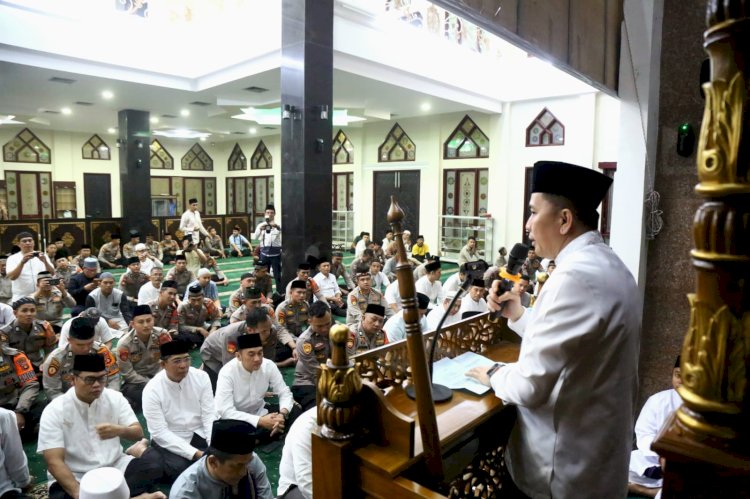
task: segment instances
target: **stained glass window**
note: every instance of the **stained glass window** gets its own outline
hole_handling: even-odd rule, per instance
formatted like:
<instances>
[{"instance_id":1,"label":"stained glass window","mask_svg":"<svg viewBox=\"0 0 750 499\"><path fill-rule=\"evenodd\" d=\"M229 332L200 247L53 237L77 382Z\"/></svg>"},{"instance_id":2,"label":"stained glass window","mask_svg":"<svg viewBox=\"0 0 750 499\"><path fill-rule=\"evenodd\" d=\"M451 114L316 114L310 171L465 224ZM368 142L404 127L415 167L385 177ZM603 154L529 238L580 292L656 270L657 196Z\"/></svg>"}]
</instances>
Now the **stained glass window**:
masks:
<instances>
[{"instance_id":1,"label":"stained glass window","mask_svg":"<svg viewBox=\"0 0 750 499\"><path fill-rule=\"evenodd\" d=\"M264 169L272 169L272 157L269 151L265 145L261 139L251 158L251 170Z\"/></svg>"},{"instance_id":2,"label":"stained glass window","mask_svg":"<svg viewBox=\"0 0 750 499\"><path fill-rule=\"evenodd\" d=\"M181 158L181 164L182 170L192 170L213 171L213 161L203 148L196 142L185 155Z\"/></svg>"},{"instance_id":3,"label":"stained glass window","mask_svg":"<svg viewBox=\"0 0 750 499\"><path fill-rule=\"evenodd\" d=\"M246 158L241 148L238 143L236 143L229 158L228 163L228 171L247 170L247 163Z\"/></svg>"},{"instance_id":4,"label":"stained glass window","mask_svg":"<svg viewBox=\"0 0 750 499\"><path fill-rule=\"evenodd\" d=\"M444 159L485 158L489 157L489 139L473 121L467 114L452 133L444 144Z\"/></svg>"},{"instance_id":5,"label":"stained glass window","mask_svg":"<svg viewBox=\"0 0 750 499\"><path fill-rule=\"evenodd\" d=\"M173 158L169 153L157 139L153 139L150 146L150 169L174 169L174 162Z\"/></svg>"},{"instance_id":6,"label":"stained glass window","mask_svg":"<svg viewBox=\"0 0 750 499\"><path fill-rule=\"evenodd\" d=\"M564 125L545 107L541 112L527 128L526 133L526 147L532 147L559 145L564 145L565 135Z\"/></svg>"},{"instance_id":7,"label":"stained glass window","mask_svg":"<svg viewBox=\"0 0 750 499\"><path fill-rule=\"evenodd\" d=\"M351 142L343 131L344 130L339 130L336 134L332 146L332 160L333 164L353 164L353 147Z\"/></svg>"},{"instance_id":8,"label":"stained glass window","mask_svg":"<svg viewBox=\"0 0 750 499\"><path fill-rule=\"evenodd\" d=\"M51 150L32 132L27 128L20 132L9 142L3 146L3 157L6 162L35 163L51 164Z\"/></svg>"},{"instance_id":9,"label":"stained glass window","mask_svg":"<svg viewBox=\"0 0 750 499\"><path fill-rule=\"evenodd\" d=\"M416 148L413 142L397 122L389 132L385 140L378 148L378 162L384 162L415 161Z\"/></svg>"},{"instance_id":10,"label":"stained glass window","mask_svg":"<svg viewBox=\"0 0 750 499\"><path fill-rule=\"evenodd\" d=\"M444 174L444 187L443 214L455 216L482 216L487 213L488 203L489 169L445 169Z\"/></svg>"},{"instance_id":11,"label":"stained glass window","mask_svg":"<svg viewBox=\"0 0 750 499\"><path fill-rule=\"evenodd\" d=\"M96 134L95 134L85 142L82 148L82 159L103 160L110 160L110 147Z\"/></svg>"}]
</instances>

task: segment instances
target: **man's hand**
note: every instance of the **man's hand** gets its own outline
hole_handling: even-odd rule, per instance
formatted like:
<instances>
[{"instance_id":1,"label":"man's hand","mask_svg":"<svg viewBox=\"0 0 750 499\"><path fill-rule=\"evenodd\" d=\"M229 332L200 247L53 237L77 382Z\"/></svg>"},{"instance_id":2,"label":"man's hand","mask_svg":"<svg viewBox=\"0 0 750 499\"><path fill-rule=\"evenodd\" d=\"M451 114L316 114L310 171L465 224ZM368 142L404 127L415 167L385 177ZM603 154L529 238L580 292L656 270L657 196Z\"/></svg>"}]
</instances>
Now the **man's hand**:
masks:
<instances>
[{"instance_id":1,"label":"man's hand","mask_svg":"<svg viewBox=\"0 0 750 499\"><path fill-rule=\"evenodd\" d=\"M96 430L98 435L100 439L105 440L121 436L125 428L124 426L107 423L103 423L96 426Z\"/></svg>"},{"instance_id":2,"label":"man's hand","mask_svg":"<svg viewBox=\"0 0 750 499\"><path fill-rule=\"evenodd\" d=\"M107 322L108 326L113 329L118 330L120 329L119 325L117 321L113 319L108 319Z\"/></svg>"},{"instance_id":3,"label":"man's hand","mask_svg":"<svg viewBox=\"0 0 750 499\"><path fill-rule=\"evenodd\" d=\"M205 338L209 336L210 332L204 328L202 327L198 327L197 330L197 332L203 336Z\"/></svg>"},{"instance_id":4,"label":"man's hand","mask_svg":"<svg viewBox=\"0 0 750 499\"><path fill-rule=\"evenodd\" d=\"M486 372L493 366L481 366L472 368L465 373L465 375L474 379L486 386L491 387L490 379Z\"/></svg>"},{"instance_id":5,"label":"man's hand","mask_svg":"<svg viewBox=\"0 0 750 499\"><path fill-rule=\"evenodd\" d=\"M296 364L297 361L298 363L299 358L298 353L296 349L296 344L295 344L291 346L290 347L292 351L292 357Z\"/></svg>"},{"instance_id":6,"label":"man's hand","mask_svg":"<svg viewBox=\"0 0 750 499\"><path fill-rule=\"evenodd\" d=\"M67 294L67 292L64 281L61 279L60 283L56 286L61 293L64 298Z\"/></svg>"},{"instance_id":7,"label":"man's hand","mask_svg":"<svg viewBox=\"0 0 750 499\"><path fill-rule=\"evenodd\" d=\"M167 499L167 496L163 493L159 491L155 492L149 493L144 493L135 497L134 499Z\"/></svg>"},{"instance_id":8,"label":"man's hand","mask_svg":"<svg viewBox=\"0 0 750 499\"><path fill-rule=\"evenodd\" d=\"M518 320L524 314L524 309L521 304L519 295L511 291L502 293L500 288L501 280L495 280L487 296L488 309L492 312L501 311L502 316L514 321Z\"/></svg>"},{"instance_id":9,"label":"man's hand","mask_svg":"<svg viewBox=\"0 0 750 499\"><path fill-rule=\"evenodd\" d=\"M19 432L23 430L24 430L26 424L25 417L24 415L18 412L14 413L16 414L17 424Z\"/></svg>"},{"instance_id":10,"label":"man's hand","mask_svg":"<svg viewBox=\"0 0 750 499\"><path fill-rule=\"evenodd\" d=\"M272 431L278 431L279 427L282 432L283 430L285 421L282 415L278 413L270 413L261 417L258 422L258 426L265 429Z\"/></svg>"}]
</instances>

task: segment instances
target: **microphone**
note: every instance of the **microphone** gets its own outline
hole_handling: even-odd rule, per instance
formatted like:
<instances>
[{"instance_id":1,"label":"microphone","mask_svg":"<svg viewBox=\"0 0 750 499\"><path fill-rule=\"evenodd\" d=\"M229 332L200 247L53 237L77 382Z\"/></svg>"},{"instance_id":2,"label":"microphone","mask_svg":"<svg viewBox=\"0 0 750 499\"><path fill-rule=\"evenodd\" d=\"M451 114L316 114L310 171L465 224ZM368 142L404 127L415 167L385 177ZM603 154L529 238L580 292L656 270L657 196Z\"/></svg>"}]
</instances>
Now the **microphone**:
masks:
<instances>
[{"instance_id":1,"label":"microphone","mask_svg":"<svg viewBox=\"0 0 750 499\"><path fill-rule=\"evenodd\" d=\"M520 281L521 277L520 270L528 255L529 250L529 246L521 243L517 243L513 247L509 255L508 262L506 266L500 270L500 292L497 296L501 295L513 289L514 285ZM505 302L500 305L500 309L494 313L494 317L499 317L505 304Z\"/></svg>"},{"instance_id":2,"label":"microphone","mask_svg":"<svg viewBox=\"0 0 750 499\"><path fill-rule=\"evenodd\" d=\"M465 273L465 280L461 283L460 288L444 312L435 330L430 350L429 361L429 377L431 381L433 377L433 372L434 358L437 344L442 332L442 327L448 315L458 299L462 297L469 289L474 279L481 279L489 266L484 260L464 263ZM431 383L433 401L436 403L448 401L452 398L452 390L446 386L434 383ZM416 399L416 391L413 384L407 387L405 391L410 398ZM525 259L525 255L521 262L522 264Z\"/></svg>"}]
</instances>

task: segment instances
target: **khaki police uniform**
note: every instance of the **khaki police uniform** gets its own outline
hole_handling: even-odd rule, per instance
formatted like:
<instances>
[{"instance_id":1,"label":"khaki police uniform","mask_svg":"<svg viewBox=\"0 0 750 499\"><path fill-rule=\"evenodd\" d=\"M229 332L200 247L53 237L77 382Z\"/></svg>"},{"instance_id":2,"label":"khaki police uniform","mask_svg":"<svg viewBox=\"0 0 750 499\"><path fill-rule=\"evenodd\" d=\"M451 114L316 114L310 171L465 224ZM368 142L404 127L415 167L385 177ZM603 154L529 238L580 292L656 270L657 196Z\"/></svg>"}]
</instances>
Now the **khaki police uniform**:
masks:
<instances>
[{"instance_id":1,"label":"khaki police uniform","mask_svg":"<svg viewBox=\"0 0 750 499\"><path fill-rule=\"evenodd\" d=\"M18 326L16 320L0 328L0 345L6 344L12 348L23 351L32 363L36 371L39 372L45 356L45 353L51 351L57 342L57 338L50 324L46 321L34 320L28 333Z\"/></svg>"},{"instance_id":2,"label":"khaki police uniform","mask_svg":"<svg viewBox=\"0 0 750 499\"><path fill-rule=\"evenodd\" d=\"M74 355L70 348L70 343L63 347L55 349L47 358L42 367L44 389L49 400L53 400L63 394L72 386ZM120 392L120 372L115 356L106 346L98 342L94 342L89 352L99 354L104 357L108 378L107 388Z\"/></svg>"},{"instance_id":3,"label":"khaki police uniform","mask_svg":"<svg viewBox=\"0 0 750 499\"><path fill-rule=\"evenodd\" d=\"M389 318L393 313L380 292L372 288L368 294L364 294L358 286L350 293L349 292L346 322L348 324L357 324L361 319L366 309L368 304L380 305L384 307L386 318Z\"/></svg>"},{"instance_id":4,"label":"khaki police uniform","mask_svg":"<svg viewBox=\"0 0 750 499\"><path fill-rule=\"evenodd\" d=\"M346 346L348 355L353 355L373 349L384 345L388 343L387 336L384 330L381 330L371 337L366 334L361 325L361 320L359 323L347 325L350 331L350 334Z\"/></svg>"},{"instance_id":5,"label":"khaki police uniform","mask_svg":"<svg viewBox=\"0 0 750 499\"><path fill-rule=\"evenodd\" d=\"M276 308L276 318L279 325L286 328L289 333L298 336L308 327L309 317L309 304L304 301L299 303L295 303L290 300L285 300Z\"/></svg>"},{"instance_id":6,"label":"khaki police uniform","mask_svg":"<svg viewBox=\"0 0 750 499\"><path fill-rule=\"evenodd\" d=\"M181 297L184 296L188 285L195 280L194 275L190 270L186 270L181 272L176 272L176 268L172 268L168 273L165 280L174 280L177 284L177 295Z\"/></svg>"},{"instance_id":7,"label":"khaki police uniform","mask_svg":"<svg viewBox=\"0 0 750 499\"><path fill-rule=\"evenodd\" d=\"M298 358L295 368L295 375L292 390L295 399L302 407L303 411L312 407L316 401L316 394L317 372L320 365L330 357L330 342L328 337L314 332L308 327L299 337L296 344L296 350Z\"/></svg>"},{"instance_id":8,"label":"khaki police uniform","mask_svg":"<svg viewBox=\"0 0 750 499\"><path fill-rule=\"evenodd\" d=\"M178 336L184 341L187 341L196 345L202 345L204 338L197 328L203 328L208 329L220 326L221 312L215 305L213 301L207 298L203 298L203 303L199 309L193 308L189 301L185 300L178 308L179 330Z\"/></svg>"},{"instance_id":9,"label":"khaki police uniform","mask_svg":"<svg viewBox=\"0 0 750 499\"><path fill-rule=\"evenodd\" d=\"M161 370L160 359L160 345L172 341L171 335L164 329L154 326L146 343L141 340L136 333L135 329L131 329L119 339L117 349L117 361L122 379L122 393L134 408L141 409L142 393L147 382Z\"/></svg>"},{"instance_id":10,"label":"khaki police uniform","mask_svg":"<svg viewBox=\"0 0 750 499\"><path fill-rule=\"evenodd\" d=\"M178 308L175 302L164 308L159 308L159 299L157 299L148 303L148 305L151 309L154 320L154 327L177 331L179 326Z\"/></svg>"},{"instance_id":11,"label":"khaki police uniform","mask_svg":"<svg viewBox=\"0 0 750 499\"><path fill-rule=\"evenodd\" d=\"M40 389L37 376L29 359L24 353L3 344L0 348L0 406L10 410L19 412L23 414L29 412L39 393Z\"/></svg>"}]
</instances>

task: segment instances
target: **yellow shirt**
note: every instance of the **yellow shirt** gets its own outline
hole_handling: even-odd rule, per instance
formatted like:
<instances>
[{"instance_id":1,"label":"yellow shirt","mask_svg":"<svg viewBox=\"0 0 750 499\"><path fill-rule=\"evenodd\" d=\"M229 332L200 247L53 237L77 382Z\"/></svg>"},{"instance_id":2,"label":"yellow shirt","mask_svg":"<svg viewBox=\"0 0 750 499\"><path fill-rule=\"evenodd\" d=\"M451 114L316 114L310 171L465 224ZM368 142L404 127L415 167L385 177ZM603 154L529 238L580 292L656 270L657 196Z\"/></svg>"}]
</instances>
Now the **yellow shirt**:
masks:
<instances>
[{"instance_id":1,"label":"yellow shirt","mask_svg":"<svg viewBox=\"0 0 750 499\"><path fill-rule=\"evenodd\" d=\"M416 244L412 246L412 255L415 256L420 256L424 257L425 255L429 253L429 248L428 246L425 242L421 247Z\"/></svg>"}]
</instances>

